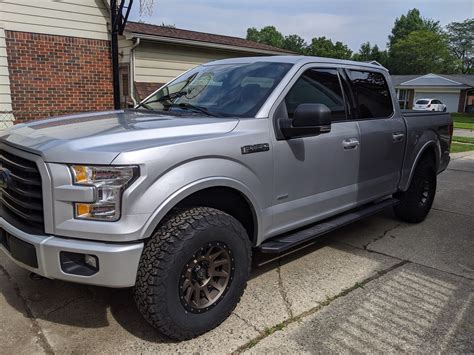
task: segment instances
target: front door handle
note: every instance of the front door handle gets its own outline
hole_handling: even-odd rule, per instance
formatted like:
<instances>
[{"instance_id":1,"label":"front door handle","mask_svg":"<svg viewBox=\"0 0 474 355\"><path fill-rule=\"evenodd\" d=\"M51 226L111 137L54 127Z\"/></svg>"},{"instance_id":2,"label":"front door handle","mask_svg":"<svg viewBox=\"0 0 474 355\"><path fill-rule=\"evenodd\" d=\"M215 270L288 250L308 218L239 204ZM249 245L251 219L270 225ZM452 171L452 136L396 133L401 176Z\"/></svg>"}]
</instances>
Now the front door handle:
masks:
<instances>
[{"instance_id":1,"label":"front door handle","mask_svg":"<svg viewBox=\"0 0 474 355\"><path fill-rule=\"evenodd\" d=\"M355 138L347 138L349 139L344 139L342 143L344 150L349 150L356 149L360 144L359 140Z\"/></svg>"},{"instance_id":2,"label":"front door handle","mask_svg":"<svg viewBox=\"0 0 474 355\"><path fill-rule=\"evenodd\" d=\"M401 142L404 140L405 134L400 132L394 132L392 135L393 141L394 143Z\"/></svg>"}]
</instances>

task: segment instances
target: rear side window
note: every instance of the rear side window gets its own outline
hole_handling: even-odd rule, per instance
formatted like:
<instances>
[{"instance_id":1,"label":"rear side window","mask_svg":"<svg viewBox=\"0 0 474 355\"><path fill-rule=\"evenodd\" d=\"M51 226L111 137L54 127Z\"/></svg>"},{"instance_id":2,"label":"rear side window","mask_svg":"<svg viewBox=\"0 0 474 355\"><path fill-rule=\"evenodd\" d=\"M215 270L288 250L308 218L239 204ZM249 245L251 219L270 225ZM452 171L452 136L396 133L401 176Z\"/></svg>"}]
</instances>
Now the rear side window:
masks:
<instances>
[{"instance_id":1,"label":"rear side window","mask_svg":"<svg viewBox=\"0 0 474 355\"><path fill-rule=\"evenodd\" d=\"M417 99L416 104L423 105L429 104L429 100L418 100Z\"/></svg>"},{"instance_id":2,"label":"rear side window","mask_svg":"<svg viewBox=\"0 0 474 355\"><path fill-rule=\"evenodd\" d=\"M333 121L346 120L344 99L338 75L336 69L309 69L297 80L286 96L285 102L289 118L293 118L294 113L298 105L305 103L314 103L326 105L331 111Z\"/></svg>"},{"instance_id":3,"label":"rear side window","mask_svg":"<svg viewBox=\"0 0 474 355\"><path fill-rule=\"evenodd\" d=\"M359 118L363 119L380 118L390 117L393 112L393 108L392 101L389 89L384 77L381 73L363 71L349 70L349 74L359 114Z\"/></svg>"}]
</instances>

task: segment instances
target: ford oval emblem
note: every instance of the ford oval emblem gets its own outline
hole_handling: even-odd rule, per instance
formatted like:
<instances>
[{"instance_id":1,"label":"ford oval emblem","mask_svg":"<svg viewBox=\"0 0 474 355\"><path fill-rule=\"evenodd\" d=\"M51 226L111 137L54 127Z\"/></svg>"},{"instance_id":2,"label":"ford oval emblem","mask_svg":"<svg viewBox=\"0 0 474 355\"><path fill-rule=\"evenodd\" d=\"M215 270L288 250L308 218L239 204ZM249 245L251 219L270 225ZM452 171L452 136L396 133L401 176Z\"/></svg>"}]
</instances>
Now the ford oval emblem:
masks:
<instances>
[{"instance_id":1,"label":"ford oval emblem","mask_svg":"<svg viewBox=\"0 0 474 355\"><path fill-rule=\"evenodd\" d=\"M10 172L8 169L1 167L0 170L0 188L5 189L7 188L10 180Z\"/></svg>"}]
</instances>

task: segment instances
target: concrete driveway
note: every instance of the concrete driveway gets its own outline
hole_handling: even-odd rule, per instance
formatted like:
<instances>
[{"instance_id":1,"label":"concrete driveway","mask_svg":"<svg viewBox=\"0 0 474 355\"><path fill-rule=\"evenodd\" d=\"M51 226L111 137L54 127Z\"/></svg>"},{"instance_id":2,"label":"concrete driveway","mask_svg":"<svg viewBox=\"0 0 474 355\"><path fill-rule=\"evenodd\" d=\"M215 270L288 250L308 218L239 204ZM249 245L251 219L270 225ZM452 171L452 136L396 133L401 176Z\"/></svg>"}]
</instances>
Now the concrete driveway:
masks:
<instances>
[{"instance_id":1,"label":"concrete driveway","mask_svg":"<svg viewBox=\"0 0 474 355\"><path fill-rule=\"evenodd\" d=\"M113 353L150 352L213 353L245 352L266 353L325 352L474 352L474 153L464 153L455 157L446 172L439 176L439 186L434 208L425 222L415 225L400 223L388 211L340 230L289 254L280 257L255 254L253 272L243 299L231 317L217 329L194 340L179 343L160 338L140 316L134 306L130 290L115 290L48 280L36 281L30 279L28 273L16 266L4 256L0 255L0 348L2 353Z\"/></svg>"}]
</instances>

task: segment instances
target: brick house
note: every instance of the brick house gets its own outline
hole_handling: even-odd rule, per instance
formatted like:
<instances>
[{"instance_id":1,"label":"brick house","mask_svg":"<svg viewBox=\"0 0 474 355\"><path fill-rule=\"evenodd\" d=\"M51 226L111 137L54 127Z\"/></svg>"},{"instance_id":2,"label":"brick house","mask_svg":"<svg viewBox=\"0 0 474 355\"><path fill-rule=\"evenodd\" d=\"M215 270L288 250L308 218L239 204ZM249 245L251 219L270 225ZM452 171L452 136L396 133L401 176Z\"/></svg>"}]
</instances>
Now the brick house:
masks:
<instances>
[{"instance_id":1,"label":"brick house","mask_svg":"<svg viewBox=\"0 0 474 355\"><path fill-rule=\"evenodd\" d=\"M112 63L111 58L109 26L109 4L107 0L66 0L62 1L0 0L0 128L28 120L75 112L113 109ZM211 60L237 56L281 54L282 50L237 38L135 23L129 23L125 34L119 38L119 54L122 101L123 106L141 98L183 71L197 65Z\"/></svg>"},{"instance_id":2,"label":"brick house","mask_svg":"<svg viewBox=\"0 0 474 355\"><path fill-rule=\"evenodd\" d=\"M51 1L5 0L0 3L0 111L4 119L12 120L16 122L72 112L109 109L113 107L110 47L107 23L108 9L102 0L87 0L55 2Z\"/></svg>"}]
</instances>

